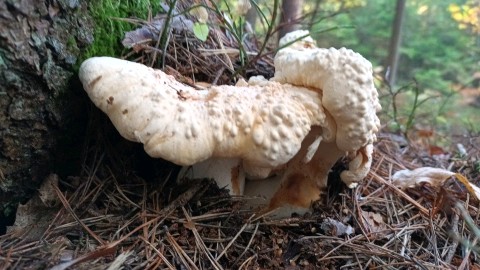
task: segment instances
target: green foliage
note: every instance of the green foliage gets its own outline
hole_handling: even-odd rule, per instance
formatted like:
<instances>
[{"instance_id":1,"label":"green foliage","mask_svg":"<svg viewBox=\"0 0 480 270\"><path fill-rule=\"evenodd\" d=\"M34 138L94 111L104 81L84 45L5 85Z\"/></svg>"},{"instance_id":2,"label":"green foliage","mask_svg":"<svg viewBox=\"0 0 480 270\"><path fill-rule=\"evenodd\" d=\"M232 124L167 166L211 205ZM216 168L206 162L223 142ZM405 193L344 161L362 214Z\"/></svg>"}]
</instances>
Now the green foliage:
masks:
<instances>
[{"instance_id":1,"label":"green foliage","mask_svg":"<svg viewBox=\"0 0 480 270\"><path fill-rule=\"evenodd\" d=\"M200 23L196 22L193 27L193 31L195 36L200 40L202 41L206 41L208 36L209 30L208 25L205 23Z\"/></svg>"},{"instance_id":2,"label":"green foliage","mask_svg":"<svg viewBox=\"0 0 480 270\"><path fill-rule=\"evenodd\" d=\"M415 125L443 130L462 129L479 130L480 113L474 107L470 107L460 102L461 96L455 90L469 84L474 73L480 69L480 35L460 29L458 22L453 19L449 7L453 4L462 5L466 0L441 0L435 1L417 0L407 1L406 5L398 77L398 87L391 89L388 84L382 82L379 88L383 99L383 105L388 126L402 132L407 132ZM341 29L337 31L316 34L319 46L326 47L346 47L355 50L372 62L377 72L383 73L387 70L388 50L396 1L386 0L368 0L365 6L339 10L334 5L328 5L329 0L323 4L322 9L336 15L330 17L327 12L322 15L325 19L312 26L313 32L338 25L353 25L355 29ZM463 108L459 111L458 104L463 104ZM392 112L393 107L396 111Z\"/></svg>"},{"instance_id":3,"label":"green foliage","mask_svg":"<svg viewBox=\"0 0 480 270\"><path fill-rule=\"evenodd\" d=\"M448 7L454 1L444 0L435 1L419 0L417 1L407 1L403 31L403 38L399 69L399 76L400 84L405 84L415 78L421 88L428 88L448 93L451 83L464 83L478 67L480 49L475 44L478 38L459 29L457 23L451 17ZM347 47L351 48L365 56L376 65L385 65L388 57L388 48L395 7L395 1L387 0L370 1L369 0L366 6L350 9L328 20L322 21L319 25L315 25L314 29L329 27L336 25L353 25L356 29L348 29L317 35L321 46ZM455 2L463 2L459 0Z\"/></svg>"},{"instance_id":4,"label":"green foliage","mask_svg":"<svg viewBox=\"0 0 480 270\"><path fill-rule=\"evenodd\" d=\"M389 90L388 91L388 98L382 98L383 115L382 120L387 123L387 127L394 132L400 132L406 136L415 122L415 119L422 105L428 101L430 97L422 96L422 91L418 88L418 84L414 83L409 84L397 89L393 89L386 82L378 88ZM403 103L407 103L411 106L398 106Z\"/></svg>"},{"instance_id":5,"label":"green foliage","mask_svg":"<svg viewBox=\"0 0 480 270\"><path fill-rule=\"evenodd\" d=\"M239 60L241 68L235 71L236 74L243 74L248 66L256 61L265 55L269 43L274 36L275 32L275 23L278 17L279 7L281 0L272 0L271 6L258 5L258 1L254 0L250 0L251 8L255 10L260 20L261 25L265 26L263 33L257 33L257 38L260 42L259 51L255 56L249 57L247 50L244 46L244 39L246 34L244 30L245 24L245 14L235 9L232 1L226 0L220 1L211 1L212 7L208 7L215 13L224 18L219 26L229 32L237 42L239 51ZM239 3L237 1L237 9ZM268 11L270 14L266 15Z\"/></svg>"},{"instance_id":6,"label":"green foliage","mask_svg":"<svg viewBox=\"0 0 480 270\"><path fill-rule=\"evenodd\" d=\"M434 5L428 1L416 1L407 6L406 21L402 47L416 53L405 54L403 50L400 60L399 79L406 81L412 78L416 78L422 88L433 89L445 94L449 92L452 84L464 84L473 73L478 68L477 63L480 59L478 55L480 51L475 44L475 36L466 33L458 29L458 24L452 19L447 7L452 1L441 0L443 1L436 1Z\"/></svg>"},{"instance_id":7,"label":"green foliage","mask_svg":"<svg viewBox=\"0 0 480 270\"><path fill-rule=\"evenodd\" d=\"M85 58L96 56L119 56L124 48L120 44L125 32L135 29L135 25L129 22L123 21L121 19L133 17L142 19L146 19L149 14L156 14L160 9L160 1L156 0L97 0L91 2L89 9L95 23L94 41L85 54Z\"/></svg>"},{"instance_id":8,"label":"green foliage","mask_svg":"<svg viewBox=\"0 0 480 270\"><path fill-rule=\"evenodd\" d=\"M337 47L335 48L346 47L352 49L363 55L372 62L375 66L383 64L388 55L388 43L390 35L391 24L394 15L395 1L387 0L373 1L369 0L365 6L359 6L349 9L344 9L338 10L331 6L323 6L322 9L327 11L318 15L325 18L317 24L313 25L312 29L312 33L321 32L313 35L318 42L319 47ZM322 29L328 29L337 26L354 26L347 28L343 27L337 31L325 32L319 31Z\"/></svg>"}]
</instances>

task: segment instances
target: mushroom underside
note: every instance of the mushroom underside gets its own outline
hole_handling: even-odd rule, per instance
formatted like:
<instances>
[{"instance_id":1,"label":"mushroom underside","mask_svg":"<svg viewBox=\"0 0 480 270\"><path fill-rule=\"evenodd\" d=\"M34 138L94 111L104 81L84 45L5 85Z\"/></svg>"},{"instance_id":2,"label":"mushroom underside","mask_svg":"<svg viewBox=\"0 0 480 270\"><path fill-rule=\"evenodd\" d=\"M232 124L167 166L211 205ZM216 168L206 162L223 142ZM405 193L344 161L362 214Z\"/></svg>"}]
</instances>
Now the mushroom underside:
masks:
<instances>
[{"instance_id":1,"label":"mushroom underside","mask_svg":"<svg viewBox=\"0 0 480 270\"><path fill-rule=\"evenodd\" d=\"M293 212L301 214L309 211L312 203L320 199L322 194L326 193L328 175L332 168L346 153L338 148L334 142L321 142L317 147L312 157L305 159L309 155L310 147L317 140L321 133L321 128L315 126L304 140L300 150L287 164L275 168L271 168L272 174L264 179L250 179L242 166L242 160L238 158L230 159L213 158L201 163L183 168L179 178L186 176L191 179L200 178L213 178L217 183L219 187L223 187L229 190L231 195L245 197L245 208L255 210L259 216L268 213L271 217L280 218L290 216ZM351 160L349 164L350 169L342 172L342 180L348 187L353 188L366 176L370 167L371 159L371 145L361 148ZM239 184L244 189L238 189Z\"/></svg>"}]
</instances>

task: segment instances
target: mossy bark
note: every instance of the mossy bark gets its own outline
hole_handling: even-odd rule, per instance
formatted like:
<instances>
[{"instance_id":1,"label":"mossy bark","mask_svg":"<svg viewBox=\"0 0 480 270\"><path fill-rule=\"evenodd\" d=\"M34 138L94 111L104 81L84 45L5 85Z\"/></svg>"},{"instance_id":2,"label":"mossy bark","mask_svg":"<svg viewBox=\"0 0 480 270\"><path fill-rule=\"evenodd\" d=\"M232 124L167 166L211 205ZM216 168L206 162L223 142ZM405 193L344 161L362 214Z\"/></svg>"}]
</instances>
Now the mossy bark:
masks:
<instances>
[{"instance_id":1,"label":"mossy bark","mask_svg":"<svg viewBox=\"0 0 480 270\"><path fill-rule=\"evenodd\" d=\"M25 200L38 186L45 176L52 172L68 172L67 164L79 164L82 136L85 122L83 121L85 98L77 81L75 68L83 51L93 40L93 25L88 13L86 1L70 0L0 0L0 66L0 220L11 214L18 203Z\"/></svg>"}]
</instances>

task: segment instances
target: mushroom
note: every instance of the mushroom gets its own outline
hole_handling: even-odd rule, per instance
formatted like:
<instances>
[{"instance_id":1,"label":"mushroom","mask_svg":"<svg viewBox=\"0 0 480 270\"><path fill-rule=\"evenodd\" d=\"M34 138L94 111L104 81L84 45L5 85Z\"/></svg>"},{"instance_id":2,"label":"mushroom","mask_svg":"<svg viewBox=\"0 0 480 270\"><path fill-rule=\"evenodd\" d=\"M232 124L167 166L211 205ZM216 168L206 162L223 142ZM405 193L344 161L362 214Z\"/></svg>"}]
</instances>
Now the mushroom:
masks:
<instances>
[{"instance_id":1,"label":"mushroom","mask_svg":"<svg viewBox=\"0 0 480 270\"><path fill-rule=\"evenodd\" d=\"M342 173L341 178L349 187L353 187L366 176L370 167L373 148L372 144L376 139L376 135L380 127L380 121L376 114L381 108L378 98L378 93L373 83L372 64L359 54L344 48L337 50L332 48L328 49L318 48L309 39L301 39L280 50L275 57L275 64L276 72L273 81L307 87L317 92L322 96L321 103L325 111L329 113L336 125L336 131L333 138L339 150L347 152L353 157L349 165L349 170ZM308 31L300 30L289 33L281 40L279 44L290 42L308 34Z\"/></svg>"},{"instance_id":2,"label":"mushroom","mask_svg":"<svg viewBox=\"0 0 480 270\"><path fill-rule=\"evenodd\" d=\"M198 90L180 83L171 76L138 63L107 57L93 57L83 62L80 68L79 76L88 95L95 105L105 112L121 135L128 140L143 143L145 151L152 157L162 158L182 166L192 165L213 158L239 158L242 162L242 167L246 174L255 177L266 177L271 170L286 163L298 152L305 137L313 126L322 126L326 120L325 114L321 106L319 94L305 88L258 79L258 83L245 86L213 86L207 90Z\"/></svg>"},{"instance_id":3,"label":"mushroom","mask_svg":"<svg viewBox=\"0 0 480 270\"><path fill-rule=\"evenodd\" d=\"M312 202L318 199L326 187L328 173L334 164L344 156L350 159L348 170L341 173L342 180L353 189L367 174L371 165L373 146L380 125L375 112L380 109L377 92L373 84L371 64L360 55L344 48L338 50L317 48L307 32L297 31L286 35L279 43L287 45L279 51L275 58L276 75L269 81L261 77L253 77L247 82L241 81L235 86L213 86L206 90L196 90L177 81L159 70L155 70L140 64L107 57L96 57L86 60L80 67L80 78L91 100L106 113L122 136L132 141L143 143L145 150L150 156L163 158L184 167L183 174L199 177L214 177L221 187L226 186L234 195L261 196L266 200L252 200L250 206L262 207L261 213L281 209L278 215L283 216L297 210L306 211Z\"/></svg>"},{"instance_id":4,"label":"mushroom","mask_svg":"<svg viewBox=\"0 0 480 270\"><path fill-rule=\"evenodd\" d=\"M246 181L244 195L254 197L259 195L264 198L250 201L250 205L262 207L264 212L276 210L276 216L288 216L292 211L305 212L313 201L317 200L326 189L328 173L334 164L341 158L345 156L350 159L349 168L341 173L340 178L348 187L353 188L368 174L372 160L373 144L380 126L380 122L376 114L381 108L373 81L371 64L359 54L344 48L338 50L317 48L308 31L300 30L285 35L280 41L280 49L275 58L275 75L272 81L304 87L319 94L321 106L326 114L323 124L313 127L304 140L301 149L284 167L280 175L261 181ZM197 177L202 176L202 170L197 170ZM259 79L254 78L252 83L257 84ZM216 170L223 170L221 166Z\"/></svg>"}]
</instances>

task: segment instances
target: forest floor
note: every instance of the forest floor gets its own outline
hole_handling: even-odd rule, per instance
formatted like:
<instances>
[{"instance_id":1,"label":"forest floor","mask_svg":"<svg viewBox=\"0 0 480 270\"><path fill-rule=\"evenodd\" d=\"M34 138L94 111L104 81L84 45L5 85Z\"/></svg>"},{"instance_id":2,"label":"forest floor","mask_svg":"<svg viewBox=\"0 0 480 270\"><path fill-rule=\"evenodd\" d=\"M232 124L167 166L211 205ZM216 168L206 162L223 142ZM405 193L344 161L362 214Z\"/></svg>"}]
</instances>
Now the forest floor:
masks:
<instances>
[{"instance_id":1,"label":"forest floor","mask_svg":"<svg viewBox=\"0 0 480 270\"><path fill-rule=\"evenodd\" d=\"M175 181L166 177L158 181L147 181L132 171L121 177L113 173L108 156L101 153L102 147L89 149L89 158L82 175L63 180L53 174L47 179L37 195L18 209L16 222L5 235L0 236L0 264L5 269L252 269L480 269L477 259L478 247L479 201L469 195L464 186L452 178L440 186L425 184L402 191L392 184L392 174L399 170L428 166L447 169L463 174L473 183L480 183L479 152L480 138L471 138L461 143L467 151L461 156L454 154L431 156L426 149L409 147L401 137L390 134L381 134L376 146L372 168L368 176L360 186L351 191L338 181L337 168L331 173L328 196L314 204L313 213L283 219L253 218L253 213L242 208L245 198L233 198L209 180L192 181L189 186L178 186Z\"/></svg>"},{"instance_id":2,"label":"forest floor","mask_svg":"<svg viewBox=\"0 0 480 270\"><path fill-rule=\"evenodd\" d=\"M119 149L99 130L105 123L90 126L85 141L84 160L80 174L63 179L54 174L47 178L37 194L27 203L19 206L15 223L5 235L0 236L0 269L216 269L479 269L480 202L468 192L468 188L452 177L440 185L426 183L404 190L392 184L392 175L399 170L426 167L442 168L463 175L473 184L480 184L480 136L457 136L450 147L437 152L427 139L409 140L399 135L381 132L375 145L374 157L370 173L356 189L348 189L338 180L342 162L333 169L329 177L329 194L314 204L311 213L273 220L267 216L255 217L253 212L242 207L248 198L232 198L227 191L219 188L210 180L201 179L180 185L174 180L178 168L168 163L149 159L135 160L133 154L118 154ZM231 83L230 70L242 69L245 75L261 74L268 78L273 74L271 54L267 53L249 65L240 66L235 60L240 51L229 51L224 48L238 48L234 40L216 32L205 42L190 43L188 48L182 47L187 35L171 33L169 51L161 52L151 44L137 43L145 34L144 30L128 35L140 62L152 64L159 54L165 54L166 67L179 80L188 84L192 82L188 75L195 70L204 72L195 78L221 84ZM246 39L244 45L248 51L258 52L258 46ZM221 53L202 59L201 54L221 47ZM122 150L141 149L139 145ZM146 160L148 165L137 166Z\"/></svg>"}]
</instances>

